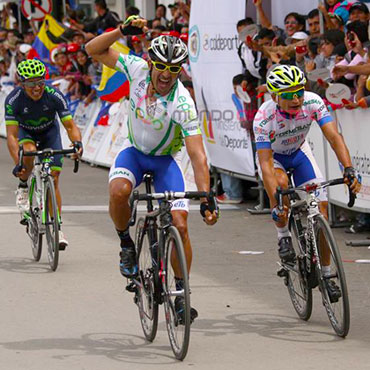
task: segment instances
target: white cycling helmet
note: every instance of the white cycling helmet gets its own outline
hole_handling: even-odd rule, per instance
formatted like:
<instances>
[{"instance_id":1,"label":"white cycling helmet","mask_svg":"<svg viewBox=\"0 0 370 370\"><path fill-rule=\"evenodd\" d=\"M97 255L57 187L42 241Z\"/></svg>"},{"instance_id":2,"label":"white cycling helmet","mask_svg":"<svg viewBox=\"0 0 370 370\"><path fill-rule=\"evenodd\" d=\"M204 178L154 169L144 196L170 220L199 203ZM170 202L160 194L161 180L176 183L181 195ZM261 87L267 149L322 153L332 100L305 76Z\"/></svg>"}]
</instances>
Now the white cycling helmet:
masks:
<instances>
[{"instance_id":1,"label":"white cycling helmet","mask_svg":"<svg viewBox=\"0 0 370 370\"><path fill-rule=\"evenodd\" d=\"M156 61L173 64L179 64L184 63L188 56L188 52L187 47L184 42L180 39L173 36L162 35L157 37L151 41L151 44L148 50L151 60Z\"/></svg>"},{"instance_id":2,"label":"white cycling helmet","mask_svg":"<svg viewBox=\"0 0 370 370\"><path fill-rule=\"evenodd\" d=\"M285 89L296 86L301 85L305 85L307 81L305 76L303 72L297 66L291 65L277 65L268 73L267 78L267 87L270 93L277 93Z\"/></svg>"}]
</instances>

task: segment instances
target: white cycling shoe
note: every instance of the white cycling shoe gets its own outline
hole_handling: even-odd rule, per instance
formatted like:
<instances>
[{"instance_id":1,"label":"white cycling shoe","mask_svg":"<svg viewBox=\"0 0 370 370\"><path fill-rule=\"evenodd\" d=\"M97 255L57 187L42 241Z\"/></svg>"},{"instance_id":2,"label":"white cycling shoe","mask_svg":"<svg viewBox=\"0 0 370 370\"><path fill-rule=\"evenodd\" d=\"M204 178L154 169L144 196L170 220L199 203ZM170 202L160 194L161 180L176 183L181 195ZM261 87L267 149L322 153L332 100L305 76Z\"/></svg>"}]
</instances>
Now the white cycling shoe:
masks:
<instances>
[{"instance_id":1,"label":"white cycling shoe","mask_svg":"<svg viewBox=\"0 0 370 370\"><path fill-rule=\"evenodd\" d=\"M18 208L20 212L25 212L29 211L29 195L28 188L23 188L19 187L15 192L16 196L16 205Z\"/></svg>"},{"instance_id":2,"label":"white cycling shoe","mask_svg":"<svg viewBox=\"0 0 370 370\"><path fill-rule=\"evenodd\" d=\"M65 249L69 244L64 235L62 231L59 231L59 250L65 250Z\"/></svg>"}]
</instances>

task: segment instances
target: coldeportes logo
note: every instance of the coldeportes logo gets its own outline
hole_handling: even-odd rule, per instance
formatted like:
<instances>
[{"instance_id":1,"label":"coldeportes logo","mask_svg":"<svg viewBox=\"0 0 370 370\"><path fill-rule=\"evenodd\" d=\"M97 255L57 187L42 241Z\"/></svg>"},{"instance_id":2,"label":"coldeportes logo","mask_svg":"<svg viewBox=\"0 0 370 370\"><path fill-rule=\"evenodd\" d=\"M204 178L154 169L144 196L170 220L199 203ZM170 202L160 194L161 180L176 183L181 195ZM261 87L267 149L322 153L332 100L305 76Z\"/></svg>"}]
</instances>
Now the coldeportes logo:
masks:
<instances>
[{"instance_id":1,"label":"coldeportes logo","mask_svg":"<svg viewBox=\"0 0 370 370\"><path fill-rule=\"evenodd\" d=\"M238 36L236 35L232 37L225 37L220 34L217 34L212 37L211 37L207 34L206 33L203 37L203 44L202 46L205 51L209 51L208 50L212 51L237 50L238 48Z\"/></svg>"},{"instance_id":2,"label":"coldeportes logo","mask_svg":"<svg viewBox=\"0 0 370 370\"><path fill-rule=\"evenodd\" d=\"M189 34L189 40L188 44L189 58L191 62L197 62L198 58L199 58L200 48L200 33L197 25L195 25L190 29Z\"/></svg>"}]
</instances>

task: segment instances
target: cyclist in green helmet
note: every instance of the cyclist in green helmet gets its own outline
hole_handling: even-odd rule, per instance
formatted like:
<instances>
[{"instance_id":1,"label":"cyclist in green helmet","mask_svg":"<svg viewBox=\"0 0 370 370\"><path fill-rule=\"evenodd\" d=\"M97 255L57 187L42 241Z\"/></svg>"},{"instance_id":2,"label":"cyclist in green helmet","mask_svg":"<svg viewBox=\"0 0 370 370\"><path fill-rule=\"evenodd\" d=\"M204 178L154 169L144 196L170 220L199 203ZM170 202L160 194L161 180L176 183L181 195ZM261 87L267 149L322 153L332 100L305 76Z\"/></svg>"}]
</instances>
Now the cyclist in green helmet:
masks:
<instances>
[{"instance_id":1,"label":"cyclist in green helmet","mask_svg":"<svg viewBox=\"0 0 370 370\"><path fill-rule=\"evenodd\" d=\"M39 149L49 148L56 149L62 149L62 145L58 121L56 117L58 115L73 145L79 149L78 155L82 155L81 133L73 120L66 100L62 93L56 89L45 84L46 67L40 60L25 60L17 65L17 75L21 85L14 89L7 97L5 103L5 118L7 133L7 140L9 152L15 164L13 175L19 178L19 184L16 193L16 203L21 213L29 209L27 181L33 167L33 157L24 157L24 166L20 168L18 155L19 145L23 145L25 151L36 151L36 143L39 143ZM56 192L59 211L61 211L61 196L58 183L60 172L62 168L62 156L55 155L51 166ZM69 244L61 232L59 238L61 250Z\"/></svg>"}]
</instances>

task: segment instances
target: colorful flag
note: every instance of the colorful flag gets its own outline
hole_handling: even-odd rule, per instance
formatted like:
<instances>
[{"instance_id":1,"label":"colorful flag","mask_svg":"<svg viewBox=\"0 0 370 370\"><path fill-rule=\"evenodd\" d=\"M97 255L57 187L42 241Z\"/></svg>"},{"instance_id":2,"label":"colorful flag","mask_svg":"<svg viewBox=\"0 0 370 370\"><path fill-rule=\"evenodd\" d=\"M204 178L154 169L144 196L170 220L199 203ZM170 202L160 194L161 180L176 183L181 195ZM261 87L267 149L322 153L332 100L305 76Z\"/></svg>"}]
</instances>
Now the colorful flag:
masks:
<instances>
[{"instance_id":1,"label":"colorful flag","mask_svg":"<svg viewBox=\"0 0 370 370\"><path fill-rule=\"evenodd\" d=\"M58 45L58 44L53 43L47 34L47 30L51 33L56 37L58 37L65 32L65 29L51 16L47 14L39 31L32 46L32 49L29 53L28 58L37 58L45 62L50 61L50 51ZM48 30L47 27L47 23L48 25Z\"/></svg>"},{"instance_id":2,"label":"colorful flag","mask_svg":"<svg viewBox=\"0 0 370 370\"><path fill-rule=\"evenodd\" d=\"M103 68L102 75L99 87L97 89L97 95L103 100L110 102L118 102L122 98L129 95L129 82L127 76L122 72L117 71L108 67L104 65ZM115 50L119 52L124 54L128 54L130 50L128 47L116 41L111 47Z\"/></svg>"}]
</instances>

